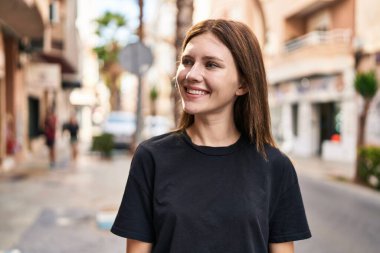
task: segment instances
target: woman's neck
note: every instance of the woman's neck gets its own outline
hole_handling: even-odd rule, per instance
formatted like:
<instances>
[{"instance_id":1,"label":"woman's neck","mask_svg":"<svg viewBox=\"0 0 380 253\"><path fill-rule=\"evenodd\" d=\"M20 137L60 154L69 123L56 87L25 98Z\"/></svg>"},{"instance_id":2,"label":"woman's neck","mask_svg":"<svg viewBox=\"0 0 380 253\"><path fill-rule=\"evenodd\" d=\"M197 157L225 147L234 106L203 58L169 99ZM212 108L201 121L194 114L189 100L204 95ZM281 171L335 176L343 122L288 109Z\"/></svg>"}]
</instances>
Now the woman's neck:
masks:
<instances>
[{"instance_id":1,"label":"woman's neck","mask_svg":"<svg viewBox=\"0 0 380 253\"><path fill-rule=\"evenodd\" d=\"M190 127L186 129L189 136L194 144L202 146L210 146L217 147L228 146L233 144L239 139L240 135L233 121L234 120L218 119L212 120L199 118L195 116L194 123Z\"/></svg>"}]
</instances>

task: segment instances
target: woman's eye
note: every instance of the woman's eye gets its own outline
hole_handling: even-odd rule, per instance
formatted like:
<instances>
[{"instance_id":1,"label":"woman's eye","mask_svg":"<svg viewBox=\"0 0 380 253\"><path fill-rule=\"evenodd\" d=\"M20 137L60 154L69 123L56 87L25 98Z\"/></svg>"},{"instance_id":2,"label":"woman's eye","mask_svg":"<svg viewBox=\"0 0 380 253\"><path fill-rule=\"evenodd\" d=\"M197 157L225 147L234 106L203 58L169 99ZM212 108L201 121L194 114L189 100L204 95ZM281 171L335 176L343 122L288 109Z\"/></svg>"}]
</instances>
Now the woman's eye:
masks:
<instances>
[{"instance_id":1,"label":"woman's eye","mask_svg":"<svg viewBox=\"0 0 380 253\"><path fill-rule=\"evenodd\" d=\"M185 65L191 65L192 63L193 62L189 59L182 59L182 64Z\"/></svg>"},{"instance_id":2,"label":"woman's eye","mask_svg":"<svg viewBox=\"0 0 380 253\"><path fill-rule=\"evenodd\" d=\"M207 62L206 65L207 68L215 68L219 66L215 63L213 62Z\"/></svg>"}]
</instances>

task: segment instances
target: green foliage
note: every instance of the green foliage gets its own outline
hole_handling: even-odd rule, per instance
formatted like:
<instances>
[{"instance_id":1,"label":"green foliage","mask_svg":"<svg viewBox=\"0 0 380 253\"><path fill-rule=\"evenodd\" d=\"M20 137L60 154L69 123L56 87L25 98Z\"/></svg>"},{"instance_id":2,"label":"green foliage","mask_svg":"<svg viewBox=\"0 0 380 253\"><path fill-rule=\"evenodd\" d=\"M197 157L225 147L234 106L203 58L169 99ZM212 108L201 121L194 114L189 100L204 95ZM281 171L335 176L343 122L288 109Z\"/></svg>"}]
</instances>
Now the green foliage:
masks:
<instances>
[{"instance_id":1,"label":"green foliage","mask_svg":"<svg viewBox=\"0 0 380 253\"><path fill-rule=\"evenodd\" d=\"M116 41L116 35L121 28L125 28L127 24L126 18L121 14L117 13L113 13L107 10L103 15L95 19L96 27L96 33L100 38L102 42L100 45L93 49L102 65L102 66L106 66L113 62L117 62L117 58L121 48L118 41Z\"/></svg>"},{"instance_id":2,"label":"green foliage","mask_svg":"<svg viewBox=\"0 0 380 253\"><path fill-rule=\"evenodd\" d=\"M372 99L376 94L378 88L377 84L377 80L374 71L370 71L368 72L363 73L359 73L356 75L355 82L355 88L358 93L363 97L366 99Z\"/></svg>"},{"instance_id":3,"label":"green foliage","mask_svg":"<svg viewBox=\"0 0 380 253\"><path fill-rule=\"evenodd\" d=\"M151 101L154 101L158 98L159 94L158 90L157 90L156 86L153 86L150 91L150 97Z\"/></svg>"},{"instance_id":4,"label":"green foliage","mask_svg":"<svg viewBox=\"0 0 380 253\"><path fill-rule=\"evenodd\" d=\"M113 13L109 11L107 11L101 16L94 20L97 24L96 34L99 36L102 36L105 30L106 29L112 26L116 29L126 26L127 22L125 18L122 14L118 13Z\"/></svg>"},{"instance_id":5,"label":"green foliage","mask_svg":"<svg viewBox=\"0 0 380 253\"><path fill-rule=\"evenodd\" d=\"M120 49L115 50L109 49L108 50L108 46L98 46L93 49L97 56L100 61L104 64L108 62L113 62L117 61L118 54L120 50Z\"/></svg>"},{"instance_id":6,"label":"green foliage","mask_svg":"<svg viewBox=\"0 0 380 253\"><path fill-rule=\"evenodd\" d=\"M359 176L362 181L370 186L380 190L380 147L365 147L359 149L359 158L358 162L359 168Z\"/></svg>"},{"instance_id":7,"label":"green foliage","mask_svg":"<svg viewBox=\"0 0 380 253\"><path fill-rule=\"evenodd\" d=\"M121 100L120 99L119 83L122 69L118 61L118 56L122 47L121 42L125 37L123 31L125 32L128 30L126 18L121 14L107 11L95 20L96 26L96 33L99 38L99 44L92 51L97 55L102 79L110 90L110 104L112 110L119 110L121 105L117 102Z\"/></svg>"},{"instance_id":8,"label":"green foliage","mask_svg":"<svg viewBox=\"0 0 380 253\"><path fill-rule=\"evenodd\" d=\"M99 151L103 157L111 157L113 148L114 146L113 136L112 134L104 133L98 136L94 136L93 139L91 150L94 151Z\"/></svg>"}]
</instances>

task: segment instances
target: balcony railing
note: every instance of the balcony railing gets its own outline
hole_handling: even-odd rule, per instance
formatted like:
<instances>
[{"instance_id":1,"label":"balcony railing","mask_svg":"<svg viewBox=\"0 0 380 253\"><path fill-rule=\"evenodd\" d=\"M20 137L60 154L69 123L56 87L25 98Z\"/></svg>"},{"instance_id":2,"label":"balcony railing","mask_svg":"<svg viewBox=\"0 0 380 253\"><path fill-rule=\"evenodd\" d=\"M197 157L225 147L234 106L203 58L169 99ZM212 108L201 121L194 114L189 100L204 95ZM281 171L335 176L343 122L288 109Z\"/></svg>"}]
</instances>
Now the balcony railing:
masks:
<instances>
[{"instance_id":1,"label":"balcony railing","mask_svg":"<svg viewBox=\"0 0 380 253\"><path fill-rule=\"evenodd\" d=\"M285 43L285 51L289 53L297 50L303 48L315 45L330 44L348 44L351 39L351 30L347 29L336 29L328 31L314 31L306 34L295 39L289 41Z\"/></svg>"}]
</instances>

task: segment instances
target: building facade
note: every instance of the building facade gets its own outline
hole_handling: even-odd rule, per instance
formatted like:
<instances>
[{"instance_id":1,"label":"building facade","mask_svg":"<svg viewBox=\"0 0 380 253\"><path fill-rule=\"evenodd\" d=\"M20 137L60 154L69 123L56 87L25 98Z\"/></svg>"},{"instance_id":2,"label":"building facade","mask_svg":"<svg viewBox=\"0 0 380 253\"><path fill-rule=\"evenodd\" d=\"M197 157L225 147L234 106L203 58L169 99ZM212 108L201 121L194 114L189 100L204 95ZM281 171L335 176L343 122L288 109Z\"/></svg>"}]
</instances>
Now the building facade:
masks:
<instances>
[{"instance_id":1,"label":"building facade","mask_svg":"<svg viewBox=\"0 0 380 253\"><path fill-rule=\"evenodd\" d=\"M20 161L24 160L38 149L44 148L44 141L42 135L44 118L48 109L53 108L58 116L58 130L72 109L68 97L72 89L80 86L79 71L79 43L75 25L76 7L76 1L56 0L5 0L0 2L0 95L0 127L1 131L0 140L0 163L1 171L14 167Z\"/></svg>"},{"instance_id":2,"label":"building facade","mask_svg":"<svg viewBox=\"0 0 380 253\"><path fill-rule=\"evenodd\" d=\"M352 46L354 35L354 22L355 0L350 0L338 1L298 1L296 5L290 3L282 5L281 1L268 1L265 7L267 12L271 12L273 17L268 22L269 34L273 34L269 39L269 49L267 49L268 78L270 85L271 103L274 133L279 142L285 150L303 156L321 155L324 159L351 160L355 159L356 145L356 120L352 115L357 115L356 97L353 85L355 73Z\"/></svg>"},{"instance_id":3,"label":"building facade","mask_svg":"<svg viewBox=\"0 0 380 253\"><path fill-rule=\"evenodd\" d=\"M361 109L361 99L354 90L354 81L359 59L357 57L358 50L364 55L372 55L380 49L374 45L371 53L363 46L364 34L357 26L363 22L368 25L365 29L365 34L372 33L377 34L376 26L368 20L367 11L363 6L370 6L373 13L380 8L379 4L371 4L353 0L343 0L315 1L307 0L286 2L273 0L274 1L263 1L264 8L268 18L268 42L265 49L270 89L270 100L272 112L273 131L276 138L284 150L300 156L320 156L325 160L354 161L356 157L356 148L358 115ZM368 127L372 130L374 120L379 117L371 110ZM364 66L364 57L361 57L361 71L375 69L374 60L372 66ZM379 143L380 135L372 131L372 143Z\"/></svg>"}]
</instances>

